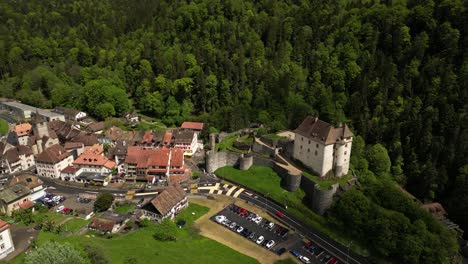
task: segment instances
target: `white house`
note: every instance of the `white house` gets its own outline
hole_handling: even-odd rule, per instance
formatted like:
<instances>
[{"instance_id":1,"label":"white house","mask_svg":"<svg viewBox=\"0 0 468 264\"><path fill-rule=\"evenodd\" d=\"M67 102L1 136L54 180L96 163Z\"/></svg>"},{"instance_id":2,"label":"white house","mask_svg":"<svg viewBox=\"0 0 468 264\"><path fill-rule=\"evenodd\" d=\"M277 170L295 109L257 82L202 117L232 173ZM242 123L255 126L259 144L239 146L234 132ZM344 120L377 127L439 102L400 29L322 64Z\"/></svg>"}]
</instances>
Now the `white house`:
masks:
<instances>
[{"instance_id":1,"label":"white house","mask_svg":"<svg viewBox=\"0 0 468 264\"><path fill-rule=\"evenodd\" d=\"M107 174L111 172L116 166L116 162L110 159L103 155L104 151L97 143L91 147L87 148L73 163L73 165L79 168L84 172L98 173L103 174Z\"/></svg>"},{"instance_id":2,"label":"white house","mask_svg":"<svg viewBox=\"0 0 468 264\"><path fill-rule=\"evenodd\" d=\"M73 163L73 156L68 152L60 145L56 144L44 150L43 152L36 156L36 162L37 174L43 176L54 178L60 178L61 171L68 166Z\"/></svg>"},{"instance_id":3,"label":"white house","mask_svg":"<svg viewBox=\"0 0 468 264\"><path fill-rule=\"evenodd\" d=\"M174 136L174 148L184 149L184 155L191 156L197 151L198 147L198 133L197 133L193 131L179 131L175 133L174 132L173 138Z\"/></svg>"},{"instance_id":4,"label":"white house","mask_svg":"<svg viewBox=\"0 0 468 264\"><path fill-rule=\"evenodd\" d=\"M28 143L29 135L32 130L32 126L28 123L23 123L18 125L17 124L14 128L14 131L16 135L17 140L19 145L28 145Z\"/></svg>"},{"instance_id":5,"label":"white house","mask_svg":"<svg viewBox=\"0 0 468 264\"><path fill-rule=\"evenodd\" d=\"M331 172L336 178L348 174L351 151L353 134L347 125L342 125L335 127L328 123L318 119L317 117L307 117L295 131L294 148L293 157L297 160L301 161L305 166L310 168L315 173L322 177L329 175Z\"/></svg>"},{"instance_id":6,"label":"white house","mask_svg":"<svg viewBox=\"0 0 468 264\"><path fill-rule=\"evenodd\" d=\"M9 254L15 250L13 241L12 236L10 231L10 227L8 223L0 219L0 259L3 259Z\"/></svg>"},{"instance_id":7,"label":"white house","mask_svg":"<svg viewBox=\"0 0 468 264\"><path fill-rule=\"evenodd\" d=\"M31 149L27 146L20 145L16 147L8 143L4 142L0 142L0 173L12 173L21 171L26 170L31 167L35 164L33 153Z\"/></svg>"},{"instance_id":8,"label":"white house","mask_svg":"<svg viewBox=\"0 0 468 264\"><path fill-rule=\"evenodd\" d=\"M75 109L63 107L57 107L52 110L52 111L56 113L62 114L64 115L66 120L75 121L79 121L85 118L87 115L86 113Z\"/></svg>"}]
</instances>

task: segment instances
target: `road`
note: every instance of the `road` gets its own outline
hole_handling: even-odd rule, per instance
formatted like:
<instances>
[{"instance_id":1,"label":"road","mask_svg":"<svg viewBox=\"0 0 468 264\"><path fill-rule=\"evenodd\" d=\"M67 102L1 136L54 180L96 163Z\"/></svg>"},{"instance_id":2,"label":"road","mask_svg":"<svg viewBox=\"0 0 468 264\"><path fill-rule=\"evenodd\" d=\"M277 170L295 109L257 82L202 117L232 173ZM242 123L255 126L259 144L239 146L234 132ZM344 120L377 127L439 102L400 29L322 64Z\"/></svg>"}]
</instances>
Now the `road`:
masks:
<instances>
[{"instance_id":1,"label":"road","mask_svg":"<svg viewBox=\"0 0 468 264\"><path fill-rule=\"evenodd\" d=\"M349 251L349 258L348 255L348 249L330 238L322 234L302 221L290 215L290 213L282 207L260 195L259 195L252 191L248 191L240 194L238 198L245 200L262 208L270 214L275 215L275 211L279 211L286 216L281 220L292 228L297 232L309 238L313 241L317 243L323 248L330 253L341 260L342 263L350 263L354 264L369 263L366 259Z\"/></svg>"}]
</instances>

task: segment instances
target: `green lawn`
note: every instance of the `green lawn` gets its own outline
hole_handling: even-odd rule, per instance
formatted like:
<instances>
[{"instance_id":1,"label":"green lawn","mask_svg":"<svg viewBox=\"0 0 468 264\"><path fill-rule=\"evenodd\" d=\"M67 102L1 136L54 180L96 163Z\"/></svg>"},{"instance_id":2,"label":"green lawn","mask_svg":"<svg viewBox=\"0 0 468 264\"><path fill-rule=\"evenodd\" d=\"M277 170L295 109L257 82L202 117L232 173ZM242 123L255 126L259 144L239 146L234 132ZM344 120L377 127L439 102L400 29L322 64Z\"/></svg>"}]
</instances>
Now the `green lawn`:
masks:
<instances>
[{"instance_id":1,"label":"green lawn","mask_svg":"<svg viewBox=\"0 0 468 264\"><path fill-rule=\"evenodd\" d=\"M331 237L342 244L347 244L350 240L350 239L334 231L325 218L315 213L302 202L305 195L304 191L300 189L295 192L288 192L280 186L281 178L272 168L263 166L252 166L248 171L243 171L236 169L231 166L226 166L216 170L215 174L233 182L236 182L265 195L279 203L288 206L288 210L291 214L312 226L319 231ZM354 243L351 248L354 251L365 256L368 253L356 243Z\"/></svg>"},{"instance_id":2,"label":"green lawn","mask_svg":"<svg viewBox=\"0 0 468 264\"><path fill-rule=\"evenodd\" d=\"M159 225L153 225L109 239L104 237L87 235L63 237L63 236L50 233L40 232L37 242L40 245L47 241L55 240L61 242L68 242L78 248L85 244L94 245L100 248L109 258L109 263L125 263L127 259L132 258L136 261L131 263L243 263L258 263L257 261L215 241L201 236L189 228L191 223L196 219L208 212L209 208L193 204L191 204L177 217L186 220L187 226L178 230L177 241L163 242L155 240L152 236ZM11 263L20 263L24 257L24 253L18 257Z\"/></svg>"},{"instance_id":3,"label":"green lawn","mask_svg":"<svg viewBox=\"0 0 468 264\"><path fill-rule=\"evenodd\" d=\"M0 120L0 135L5 135L7 134L9 130L9 126L7 122L5 120L1 119Z\"/></svg>"},{"instance_id":4,"label":"green lawn","mask_svg":"<svg viewBox=\"0 0 468 264\"><path fill-rule=\"evenodd\" d=\"M323 179L319 177L306 172L303 172L303 175L311 179L315 182L318 183L321 189L327 189L332 185L336 183L339 183L340 185L347 184L345 183L353 177L350 175L344 176L340 178L328 179Z\"/></svg>"},{"instance_id":5,"label":"green lawn","mask_svg":"<svg viewBox=\"0 0 468 264\"><path fill-rule=\"evenodd\" d=\"M133 204L124 204L114 209L113 211L120 213L125 214L131 211L135 208L135 205Z\"/></svg>"},{"instance_id":6,"label":"green lawn","mask_svg":"<svg viewBox=\"0 0 468 264\"><path fill-rule=\"evenodd\" d=\"M89 223L92 220L86 220L79 218L75 218L71 220L68 220L64 225L64 229L67 231L75 232L77 231Z\"/></svg>"},{"instance_id":7,"label":"green lawn","mask_svg":"<svg viewBox=\"0 0 468 264\"><path fill-rule=\"evenodd\" d=\"M230 151L240 153L246 153L248 152L244 151L238 149L233 146L234 142L237 140L238 136L238 135L236 132L235 134L225 137L220 143L216 145L217 151ZM245 143L249 143L249 141L253 142L253 139L247 139L247 136L243 136L245 137L241 137L240 141L245 141Z\"/></svg>"},{"instance_id":8,"label":"green lawn","mask_svg":"<svg viewBox=\"0 0 468 264\"><path fill-rule=\"evenodd\" d=\"M265 137L272 140L277 140L286 139L286 137L277 135L278 134L268 134L263 137Z\"/></svg>"}]
</instances>

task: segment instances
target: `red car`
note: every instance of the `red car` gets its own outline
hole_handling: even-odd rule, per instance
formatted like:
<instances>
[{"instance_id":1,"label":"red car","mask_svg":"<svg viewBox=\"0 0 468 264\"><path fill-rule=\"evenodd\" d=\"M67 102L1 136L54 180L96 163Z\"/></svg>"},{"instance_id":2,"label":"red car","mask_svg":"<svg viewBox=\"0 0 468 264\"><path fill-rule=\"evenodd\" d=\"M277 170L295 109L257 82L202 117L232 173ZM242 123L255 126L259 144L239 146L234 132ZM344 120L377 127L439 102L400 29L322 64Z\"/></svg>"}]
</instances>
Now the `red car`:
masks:
<instances>
[{"instance_id":1,"label":"red car","mask_svg":"<svg viewBox=\"0 0 468 264\"><path fill-rule=\"evenodd\" d=\"M337 259L333 257L329 260L328 264L335 264L337 261Z\"/></svg>"},{"instance_id":2,"label":"red car","mask_svg":"<svg viewBox=\"0 0 468 264\"><path fill-rule=\"evenodd\" d=\"M312 245L313 247L313 243L314 242L310 241L304 244L306 245L304 246L306 249L311 247Z\"/></svg>"},{"instance_id":3,"label":"red car","mask_svg":"<svg viewBox=\"0 0 468 264\"><path fill-rule=\"evenodd\" d=\"M247 214L247 210L243 208L240 208L239 211L239 215L244 216L248 215Z\"/></svg>"},{"instance_id":4,"label":"red car","mask_svg":"<svg viewBox=\"0 0 468 264\"><path fill-rule=\"evenodd\" d=\"M283 218L285 217L285 215L279 211L275 211L277 212L275 213L278 217Z\"/></svg>"},{"instance_id":5,"label":"red car","mask_svg":"<svg viewBox=\"0 0 468 264\"><path fill-rule=\"evenodd\" d=\"M69 213L71 209L69 208L65 208L59 213L64 214L68 214Z\"/></svg>"}]
</instances>

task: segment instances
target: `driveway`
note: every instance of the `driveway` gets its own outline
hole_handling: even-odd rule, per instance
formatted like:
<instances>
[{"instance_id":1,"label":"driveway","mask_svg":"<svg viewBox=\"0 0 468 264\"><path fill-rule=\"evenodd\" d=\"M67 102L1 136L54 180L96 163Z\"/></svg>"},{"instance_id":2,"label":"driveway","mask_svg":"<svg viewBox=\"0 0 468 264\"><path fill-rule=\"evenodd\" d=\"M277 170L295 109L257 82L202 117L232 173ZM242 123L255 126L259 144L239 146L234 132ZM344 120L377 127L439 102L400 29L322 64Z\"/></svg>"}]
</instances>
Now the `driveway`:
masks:
<instances>
[{"instance_id":1,"label":"driveway","mask_svg":"<svg viewBox=\"0 0 468 264\"><path fill-rule=\"evenodd\" d=\"M39 231L31 227L21 226L20 226L13 224L10 229L12 234L13 242L15 247L15 251L14 251L5 258L6 262L11 260L29 248L30 243L32 239L37 237Z\"/></svg>"}]
</instances>

